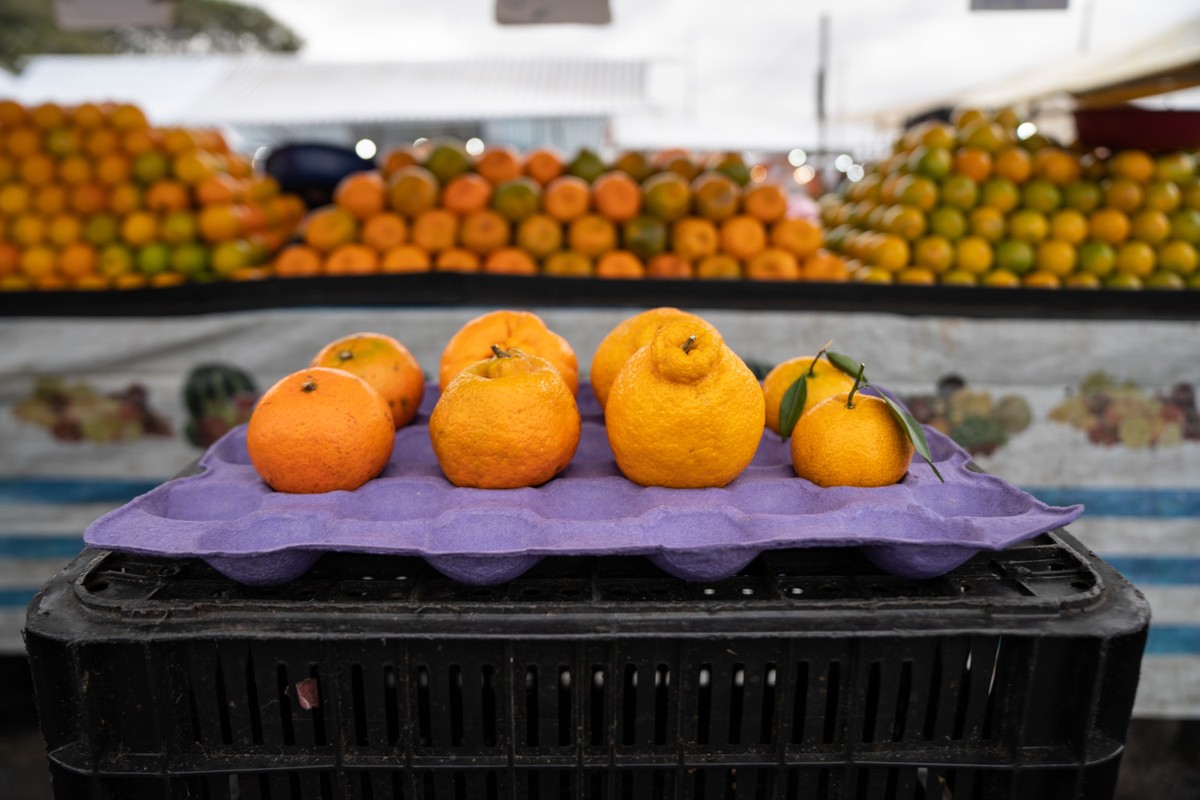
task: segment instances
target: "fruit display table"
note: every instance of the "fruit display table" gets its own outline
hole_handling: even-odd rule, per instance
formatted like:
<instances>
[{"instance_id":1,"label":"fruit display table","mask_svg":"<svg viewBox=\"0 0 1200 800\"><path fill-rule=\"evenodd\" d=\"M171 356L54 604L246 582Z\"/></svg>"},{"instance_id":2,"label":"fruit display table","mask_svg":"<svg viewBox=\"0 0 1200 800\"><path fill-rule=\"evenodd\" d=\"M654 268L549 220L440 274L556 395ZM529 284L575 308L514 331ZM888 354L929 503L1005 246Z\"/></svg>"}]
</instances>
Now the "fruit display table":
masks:
<instances>
[{"instance_id":1,"label":"fruit display table","mask_svg":"<svg viewBox=\"0 0 1200 800\"><path fill-rule=\"evenodd\" d=\"M326 342L356 331L381 331L402 340L432 376L446 340L466 319L499 307L533 309L572 343L583 375L603 334L636 309L668 304L700 312L720 330L730 347L759 372L833 338L837 350L868 363L873 381L899 393L919 419L949 434L970 451L978 465L1054 505L1085 504L1086 511L1070 530L1143 589L1154 611L1134 714L1149 717L1200 717L1200 619L1200 541L1193 535L1200 509L1200 426L1195 403L1200 312L1187 292L1062 292L954 287L592 280L432 274L218 284L106 294L46 293L44 300L0 306L0 434L5 454L0 469L0 648L19 653L25 609L35 590L81 547L81 532L93 519L177 473L228 427L244 419L259 392L308 360Z\"/></svg>"}]
</instances>

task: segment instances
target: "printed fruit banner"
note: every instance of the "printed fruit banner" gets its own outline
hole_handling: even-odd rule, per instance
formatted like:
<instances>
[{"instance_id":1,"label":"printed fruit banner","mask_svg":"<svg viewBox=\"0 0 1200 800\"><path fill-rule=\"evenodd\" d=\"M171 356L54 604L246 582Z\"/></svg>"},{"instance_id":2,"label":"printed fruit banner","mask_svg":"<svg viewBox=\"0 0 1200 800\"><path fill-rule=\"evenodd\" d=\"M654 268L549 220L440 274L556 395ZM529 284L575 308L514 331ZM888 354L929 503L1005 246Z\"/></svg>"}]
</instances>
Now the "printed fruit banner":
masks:
<instances>
[{"instance_id":1,"label":"printed fruit banner","mask_svg":"<svg viewBox=\"0 0 1200 800\"><path fill-rule=\"evenodd\" d=\"M816 350L832 338L835 350L867 363L873 381L900 396L919 420L948 434L971 452L978 465L1054 505L1085 504L1087 510L1069 530L1131 579L1151 600L1153 619L1135 714L1146 716L1200 716L1200 419L1197 402L1199 321L1019 319L841 313L697 309L760 376L779 362ZM455 330L488 308L363 309L322 308L151 318L8 318L0 325L0 651L20 652L25 609L35 590L82 547L82 532L92 520L186 469L223 432L246 419L258 395L281 377L305 365L324 344L360 330L387 333L407 345L429 379L435 381L442 349ZM531 308L578 353L581 380L604 334L640 309Z\"/></svg>"}]
</instances>

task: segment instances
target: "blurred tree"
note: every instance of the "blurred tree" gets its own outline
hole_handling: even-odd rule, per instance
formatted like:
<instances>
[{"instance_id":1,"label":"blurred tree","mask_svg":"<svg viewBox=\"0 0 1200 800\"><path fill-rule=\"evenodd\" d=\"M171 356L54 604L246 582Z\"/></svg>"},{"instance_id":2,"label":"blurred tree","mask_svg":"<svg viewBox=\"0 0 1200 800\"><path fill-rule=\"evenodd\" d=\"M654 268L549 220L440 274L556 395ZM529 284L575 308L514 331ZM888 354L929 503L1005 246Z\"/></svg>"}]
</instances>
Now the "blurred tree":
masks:
<instances>
[{"instance_id":1,"label":"blurred tree","mask_svg":"<svg viewBox=\"0 0 1200 800\"><path fill-rule=\"evenodd\" d=\"M164 29L127 27L93 31L62 30L58 27L52 0L4 0L0 5L0 66L18 70L24 57L42 54L295 52L303 46L303 40L291 29L262 10L226 0L176 0L172 24Z\"/></svg>"}]
</instances>

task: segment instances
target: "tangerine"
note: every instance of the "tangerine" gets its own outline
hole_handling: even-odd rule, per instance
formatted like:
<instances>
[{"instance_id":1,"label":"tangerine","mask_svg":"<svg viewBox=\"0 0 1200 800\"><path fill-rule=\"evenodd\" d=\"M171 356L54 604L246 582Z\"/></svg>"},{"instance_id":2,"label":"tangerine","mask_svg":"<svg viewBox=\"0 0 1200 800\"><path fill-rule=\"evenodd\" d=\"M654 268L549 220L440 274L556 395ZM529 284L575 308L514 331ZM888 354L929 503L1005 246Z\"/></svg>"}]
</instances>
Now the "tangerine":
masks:
<instances>
[{"instance_id":1,"label":"tangerine","mask_svg":"<svg viewBox=\"0 0 1200 800\"><path fill-rule=\"evenodd\" d=\"M544 213L561 222L569 222L587 213L591 204L591 192L588 183L581 178L571 175L564 175L553 179L546 186L542 200Z\"/></svg>"},{"instance_id":2,"label":"tangerine","mask_svg":"<svg viewBox=\"0 0 1200 800\"><path fill-rule=\"evenodd\" d=\"M380 271L380 259L377 251L363 244L352 242L342 244L334 248L325 255L323 268L324 274L335 275L356 275L373 274Z\"/></svg>"},{"instance_id":3,"label":"tangerine","mask_svg":"<svg viewBox=\"0 0 1200 800\"><path fill-rule=\"evenodd\" d=\"M762 391L752 372L726 344L713 327L699 320L674 320L659 328L650 343L636 351L625 363L612 383L605 408L605 430L619 470L628 478L639 485L679 488L723 487L742 473L752 460L763 434L765 409Z\"/></svg>"},{"instance_id":4,"label":"tangerine","mask_svg":"<svg viewBox=\"0 0 1200 800\"><path fill-rule=\"evenodd\" d=\"M850 390L854 384L854 378L835 366L824 356L803 355L786 360L772 368L761 382L765 404L765 426L777 434L781 433L780 420L783 400L789 388L803 376L805 383L805 404L801 407L800 416L826 398Z\"/></svg>"},{"instance_id":5,"label":"tangerine","mask_svg":"<svg viewBox=\"0 0 1200 800\"><path fill-rule=\"evenodd\" d=\"M322 265L322 256L320 252L310 246L301 244L291 244L281 249L276 255L272 263L274 274L280 277L307 277L320 275Z\"/></svg>"},{"instance_id":6,"label":"tangerine","mask_svg":"<svg viewBox=\"0 0 1200 800\"><path fill-rule=\"evenodd\" d=\"M740 260L748 260L764 250L767 245L767 232L763 223L756 218L748 215L734 215L724 220L720 227L720 249Z\"/></svg>"},{"instance_id":7,"label":"tangerine","mask_svg":"<svg viewBox=\"0 0 1200 800\"><path fill-rule=\"evenodd\" d=\"M362 243L382 253L402 244L408 239L408 225L404 218L394 212L383 211L364 219L361 230L361 237Z\"/></svg>"},{"instance_id":8,"label":"tangerine","mask_svg":"<svg viewBox=\"0 0 1200 800\"><path fill-rule=\"evenodd\" d=\"M276 491L295 493L318 493L336 490L355 490L381 473L391 456L395 435L392 413L384 397L361 378L343 370L314 367L289 374L268 389L259 400L247 425L246 442L251 463L266 483Z\"/></svg>"},{"instance_id":9,"label":"tangerine","mask_svg":"<svg viewBox=\"0 0 1200 800\"><path fill-rule=\"evenodd\" d=\"M453 247L457 243L459 222L458 217L452 212L443 208L433 208L418 213L413 220L409 234L412 243L432 253Z\"/></svg>"},{"instance_id":10,"label":"tangerine","mask_svg":"<svg viewBox=\"0 0 1200 800\"><path fill-rule=\"evenodd\" d=\"M535 275L537 271L537 262L529 253L518 247L503 247L492 251L487 254L483 264L483 272L498 274L523 275Z\"/></svg>"},{"instance_id":11,"label":"tangerine","mask_svg":"<svg viewBox=\"0 0 1200 800\"><path fill-rule=\"evenodd\" d=\"M388 201L391 209L403 215L411 217L436 205L439 193L439 181L430 170L418 165L410 165L401 168L392 173L387 182Z\"/></svg>"},{"instance_id":12,"label":"tangerine","mask_svg":"<svg viewBox=\"0 0 1200 800\"><path fill-rule=\"evenodd\" d=\"M770 231L770 244L789 251L799 258L806 258L820 248L824 242L824 236L820 225L814 221L803 217L795 217L779 220L772 225Z\"/></svg>"},{"instance_id":13,"label":"tangerine","mask_svg":"<svg viewBox=\"0 0 1200 800\"><path fill-rule=\"evenodd\" d=\"M470 365L490 357L493 344L506 351L519 350L526 355L544 357L559 370L573 395L578 389L578 362L574 351L564 338L549 329L541 318L532 312L509 310L497 310L476 317L464 324L449 340L442 354L439 366L439 387L444 390L458 372Z\"/></svg>"},{"instance_id":14,"label":"tangerine","mask_svg":"<svg viewBox=\"0 0 1200 800\"><path fill-rule=\"evenodd\" d=\"M442 192L442 206L457 214L464 215L489 207L494 186L486 179L475 173L466 173L453 179L447 183Z\"/></svg>"},{"instance_id":15,"label":"tangerine","mask_svg":"<svg viewBox=\"0 0 1200 800\"><path fill-rule=\"evenodd\" d=\"M469 213L462 221L459 228L459 240L463 247L479 255L484 255L509 244L511 233L511 223L496 211L489 209Z\"/></svg>"},{"instance_id":16,"label":"tangerine","mask_svg":"<svg viewBox=\"0 0 1200 800\"><path fill-rule=\"evenodd\" d=\"M400 244L386 251L379 263L379 271L385 273L405 273L430 271L433 267L429 252L416 245L410 244Z\"/></svg>"},{"instance_id":17,"label":"tangerine","mask_svg":"<svg viewBox=\"0 0 1200 800\"><path fill-rule=\"evenodd\" d=\"M568 227L567 240L570 249L589 257L597 257L617 247L617 229L612 221L596 213L588 213L571 221Z\"/></svg>"},{"instance_id":18,"label":"tangerine","mask_svg":"<svg viewBox=\"0 0 1200 800\"><path fill-rule=\"evenodd\" d=\"M444 389L429 418L429 432L434 454L446 478L455 486L488 489L508 489L537 486L546 483L567 468L578 446L582 423L573 393L556 367L541 357L493 345L490 358L473 362L460 370Z\"/></svg>"},{"instance_id":19,"label":"tangerine","mask_svg":"<svg viewBox=\"0 0 1200 800\"><path fill-rule=\"evenodd\" d=\"M620 223L631 220L640 212L642 203L642 192L637 182L627 173L614 169L601 175L592 183L592 200L593 206L599 214L612 221Z\"/></svg>"},{"instance_id":20,"label":"tangerine","mask_svg":"<svg viewBox=\"0 0 1200 800\"><path fill-rule=\"evenodd\" d=\"M765 223L772 223L783 218L786 214L788 207L787 197L780 185L773 183L760 183L747 190L743 196L743 208L745 213Z\"/></svg>"},{"instance_id":21,"label":"tangerine","mask_svg":"<svg viewBox=\"0 0 1200 800\"><path fill-rule=\"evenodd\" d=\"M554 147L542 147L528 152L525 159L524 172L544 187L561 175L565 169L561 153Z\"/></svg>"},{"instance_id":22,"label":"tangerine","mask_svg":"<svg viewBox=\"0 0 1200 800\"><path fill-rule=\"evenodd\" d=\"M668 322L680 320L692 321L698 324L709 325L706 321L694 314L672 307L657 307L639 313L623 320L611 329L600 342L594 354L589 370L590 384L601 409L605 407L611 386L617 375L633 353L650 343L659 329Z\"/></svg>"},{"instance_id":23,"label":"tangerine","mask_svg":"<svg viewBox=\"0 0 1200 800\"><path fill-rule=\"evenodd\" d=\"M462 248L449 248L439 253L435 260L435 270L440 271L472 273L479 272L481 267L479 256L469 250Z\"/></svg>"},{"instance_id":24,"label":"tangerine","mask_svg":"<svg viewBox=\"0 0 1200 800\"><path fill-rule=\"evenodd\" d=\"M641 260L634 254L627 250L611 250L600 255L596 262L594 275L599 278L618 279L640 279L645 277L645 268Z\"/></svg>"},{"instance_id":25,"label":"tangerine","mask_svg":"<svg viewBox=\"0 0 1200 800\"><path fill-rule=\"evenodd\" d=\"M385 333L360 332L334 340L326 345L313 357L308 367L325 367L345 370L360 377L380 393L389 406L396 430L403 427L413 420L419 409L425 390L425 381L418 361L402 343Z\"/></svg>"},{"instance_id":26,"label":"tangerine","mask_svg":"<svg viewBox=\"0 0 1200 800\"><path fill-rule=\"evenodd\" d=\"M745 267L745 277L752 280L787 281L799 280L802 276L802 270L799 259L791 252L781 248L767 247L747 260Z\"/></svg>"},{"instance_id":27,"label":"tangerine","mask_svg":"<svg viewBox=\"0 0 1200 800\"><path fill-rule=\"evenodd\" d=\"M535 214L521 221L517 226L516 237L516 245L537 258L543 258L561 249L563 239L563 232L562 227L558 221L545 214Z\"/></svg>"},{"instance_id":28,"label":"tangerine","mask_svg":"<svg viewBox=\"0 0 1200 800\"><path fill-rule=\"evenodd\" d=\"M476 173L495 186L515 179L523 175L523 166L516 150L508 146L497 146L488 148L476 158L474 165Z\"/></svg>"},{"instance_id":29,"label":"tangerine","mask_svg":"<svg viewBox=\"0 0 1200 800\"><path fill-rule=\"evenodd\" d=\"M705 172L695 178L690 187L696 213L702 217L715 221L721 221L737 213L741 202L741 187L725 174L717 172Z\"/></svg>"},{"instance_id":30,"label":"tangerine","mask_svg":"<svg viewBox=\"0 0 1200 800\"><path fill-rule=\"evenodd\" d=\"M646 277L654 279L686 279L694 277L694 269L691 263L676 253L670 252L664 252L649 259L646 265Z\"/></svg>"},{"instance_id":31,"label":"tangerine","mask_svg":"<svg viewBox=\"0 0 1200 800\"><path fill-rule=\"evenodd\" d=\"M853 390L825 398L801 416L792 432L790 451L795 474L821 487L845 486L880 487L898 483L908 470L915 448L885 401L878 397L858 393Z\"/></svg>"},{"instance_id":32,"label":"tangerine","mask_svg":"<svg viewBox=\"0 0 1200 800\"><path fill-rule=\"evenodd\" d=\"M345 210L361 221L384 210L387 197L387 187L381 174L375 171L360 171L347 174L337 184L333 193L333 201L336 206Z\"/></svg>"},{"instance_id":33,"label":"tangerine","mask_svg":"<svg viewBox=\"0 0 1200 800\"><path fill-rule=\"evenodd\" d=\"M719 233L715 224L710 220L697 217L686 217L676 222L671 231L672 250L689 262L715 254L719 244Z\"/></svg>"}]
</instances>

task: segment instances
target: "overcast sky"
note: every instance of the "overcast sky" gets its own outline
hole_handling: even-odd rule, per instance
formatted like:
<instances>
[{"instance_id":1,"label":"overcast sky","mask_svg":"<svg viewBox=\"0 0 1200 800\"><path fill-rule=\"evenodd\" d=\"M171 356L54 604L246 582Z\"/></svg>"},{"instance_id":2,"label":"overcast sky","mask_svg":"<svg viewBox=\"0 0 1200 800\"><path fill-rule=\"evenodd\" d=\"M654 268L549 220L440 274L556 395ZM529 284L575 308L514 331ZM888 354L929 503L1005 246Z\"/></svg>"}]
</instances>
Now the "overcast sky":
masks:
<instances>
[{"instance_id":1,"label":"overcast sky","mask_svg":"<svg viewBox=\"0 0 1200 800\"><path fill-rule=\"evenodd\" d=\"M410 60L537 56L641 57L658 63L655 92L684 109L695 123L720 125L741 119L747 128L808 125L814 120L819 18L826 13L830 18L831 46L827 109L835 117L935 100L958 90L989 84L1038 64L1053 65L1083 51L1113 49L1200 15L1197 0L1070 0L1067 10L971 12L968 0L671 0L610 0L614 22L607 26L499 26L494 20L495 0L250 0L294 28L307 42L303 57L317 61Z\"/></svg>"}]
</instances>

